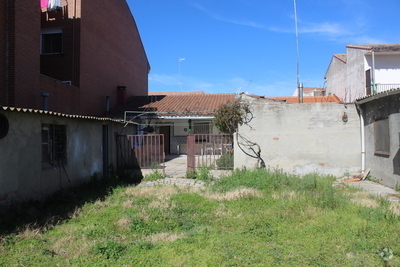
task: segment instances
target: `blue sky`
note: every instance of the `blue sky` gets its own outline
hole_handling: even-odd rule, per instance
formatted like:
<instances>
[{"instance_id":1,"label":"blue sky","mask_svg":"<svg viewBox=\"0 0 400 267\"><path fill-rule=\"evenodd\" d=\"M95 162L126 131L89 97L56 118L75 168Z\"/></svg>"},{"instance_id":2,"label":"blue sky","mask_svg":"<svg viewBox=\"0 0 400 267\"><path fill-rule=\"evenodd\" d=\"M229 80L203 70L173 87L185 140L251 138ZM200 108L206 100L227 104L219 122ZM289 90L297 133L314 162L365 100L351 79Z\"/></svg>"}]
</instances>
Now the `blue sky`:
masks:
<instances>
[{"instance_id":1,"label":"blue sky","mask_svg":"<svg viewBox=\"0 0 400 267\"><path fill-rule=\"evenodd\" d=\"M151 67L149 78L149 91L203 91L207 93L232 93L245 92L252 94L271 96L287 96L292 94L296 87L297 82L296 37L293 0L281 0L277 1L265 0L127 0L136 21ZM345 48L346 44L363 44L400 43L400 0L338 0L334 1L320 0L297 0L297 10L299 54L299 79L306 87L324 87L324 76L333 54L346 52Z\"/></svg>"}]
</instances>

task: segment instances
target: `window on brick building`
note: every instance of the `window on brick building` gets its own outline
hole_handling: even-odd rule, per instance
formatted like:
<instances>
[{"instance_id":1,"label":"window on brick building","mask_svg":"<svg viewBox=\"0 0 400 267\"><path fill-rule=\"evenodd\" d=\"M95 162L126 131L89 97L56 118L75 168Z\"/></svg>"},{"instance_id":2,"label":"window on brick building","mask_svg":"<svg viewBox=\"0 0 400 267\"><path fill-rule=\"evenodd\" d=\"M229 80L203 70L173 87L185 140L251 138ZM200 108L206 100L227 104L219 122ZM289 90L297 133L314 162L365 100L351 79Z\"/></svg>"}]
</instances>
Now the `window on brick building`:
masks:
<instances>
[{"instance_id":1,"label":"window on brick building","mask_svg":"<svg viewBox=\"0 0 400 267\"><path fill-rule=\"evenodd\" d=\"M375 154L375 155L388 156L390 155L390 142L389 125L389 121L388 117L383 119L379 119L375 120L374 124Z\"/></svg>"},{"instance_id":2,"label":"window on brick building","mask_svg":"<svg viewBox=\"0 0 400 267\"><path fill-rule=\"evenodd\" d=\"M62 53L62 38L63 32L62 34L62 29L43 29L41 35L41 54L58 54Z\"/></svg>"},{"instance_id":3,"label":"window on brick building","mask_svg":"<svg viewBox=\"0 0 400 267\"><path fill-rule=\"evenodd\" d=\"M66 164L67 155L66 154L67 137L66 134L66 125L62 125L42 124L42 167L51 167Z\"/></svg>"}]
</instances>

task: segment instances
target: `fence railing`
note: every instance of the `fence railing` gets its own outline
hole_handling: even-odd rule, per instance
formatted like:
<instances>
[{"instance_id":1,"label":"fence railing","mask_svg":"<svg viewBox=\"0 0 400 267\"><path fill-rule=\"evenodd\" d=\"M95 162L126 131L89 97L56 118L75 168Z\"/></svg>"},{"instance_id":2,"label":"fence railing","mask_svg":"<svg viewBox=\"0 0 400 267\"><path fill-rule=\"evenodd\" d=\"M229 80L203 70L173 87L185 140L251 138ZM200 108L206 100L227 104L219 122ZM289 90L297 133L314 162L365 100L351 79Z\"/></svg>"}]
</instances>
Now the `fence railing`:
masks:
<instances>
[{"instance_id":1,"label":"fence railing","mask_svg":"<svg viewBox=\"0 0 400 267\"><path fill-rule=\"evenodd\" d=\"M164 175L165 173L165 164L164 141L164 135L160 134L155 135L121 135L117 136L117 161L118 167L130 168L135 169L144 169L148 168L157 169L162 169Z\"/></svg>"},{"instance_id":2,"label":"fence railing","mask_svg":"<svg viewBox=\"0 0 400 267\"><path fill-rule=\"evenodd\" d=\"M371 87L372 93L380 93L386 91L388 91L392 89L396 89L400 88L400 84L380 84L378 83ZM375 85L375 89L374 87Z\"/></svg>"},{"instance_id":3,"label":"fence railing","mask_svg":"<svg viewBox=\"0 0 400 267\"><path fill-rule=\"evenodd\" d=\"M187 137L187 146L186 148L188 164L188 170L194 170L200 166L204 166L213 169L233 169L233 157L232 136L227 134L189 134Z\"/></svg>"}]
</instances>

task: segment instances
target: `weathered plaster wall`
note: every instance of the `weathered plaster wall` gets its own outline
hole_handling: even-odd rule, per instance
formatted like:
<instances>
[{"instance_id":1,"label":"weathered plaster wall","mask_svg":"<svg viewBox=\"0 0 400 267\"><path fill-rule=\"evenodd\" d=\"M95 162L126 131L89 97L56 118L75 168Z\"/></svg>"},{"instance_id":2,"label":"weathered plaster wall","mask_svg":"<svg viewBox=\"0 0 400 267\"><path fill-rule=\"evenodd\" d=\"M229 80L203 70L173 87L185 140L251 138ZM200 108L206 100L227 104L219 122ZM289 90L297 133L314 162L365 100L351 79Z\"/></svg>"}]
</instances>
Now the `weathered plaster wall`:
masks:
<instances>
[{"instance_id":1,"label":"weathered plaster wall","mask_svg":"<svg viewBox=\"0 0 400 267\"><path fill-rule=\"evenodd\" d=\"M259 145L261 149L261 156L267 166L274 168L279 168L288 173L292 173L301 175L314 172L343 176L346 171L359 172L361 168L361 152L359 118L354 104L347 105L335 103L290 104L280 103L273 103L262 101L256 101L250 104L254 116L249 124L251 128L246 125L240 126L238 130L239 138L235 140L235 168L250 167L257 166L257 160L245 154L255 155L244 146L244 138ZM347 123L341 120L345 112L348 117Z\"/></svg>"},{"instance_id":2,"label":"weathered plaster wall","mask_svg":"<svg viewBox=\"0 0 400 267\"><path fill-rule=\"evenodd\" d=\"M342 61L334 57L333 57L330 65L325 76L326 82L326 93L329 94L329 93L337 95L343 102L347 102L351 98L350 97L346 89L346 64Z\"/></svg>"},{"instance_id":3,"label":"weathered plaster wall","mask_svg":"<svg viewBox=\"0 0 400 267\"><path fill-rule=\"evenodd\" d=\"M400 94L384 97L374 101L368 102L362 105L363 112L365 119L364 123L365 127L366 159L366 168L370 170L370 175L374 178L379 180L383 184L393 188L400 184L400 141L399 143L400 135L400 115L399 111L400 103ZM375 155L375 134L374 123L375 119L387 118L388 116L389 120L390 156Z\"/></svg>"},{"instance_id":4,"label":"weathered plaster wall","mask_svg":"<svg viewBox=\"0 0 400 267\"><path fill-rule=\"evenodd\" d=\"M349 102L353 102L356 99L365 96L366 89L365 86L366 77L365 74L365 60L364 56L368 51L364 49L347 48L347 90L350 96Z\"/></svg>"},{"instance_id":5,"label":"weathered plaster wall","mask_svg":"<svg viewBox=\"0 0 400 267\"><path fill-rule=\"evenodd\" d=\"M94 173L103 174L103 150L102 143L103 139L102 128L104 124L109 125L109 163L116 166L116 146L114 132L128 131L122 125L108 121L81 119L74 119L51 115L37 114L12 111L1 111L9 120L9 131L6 137L0 140L0 205L16 201L23 201L29 199L40 199L61 189L72 187L89 180ZM42 142L41 138L42 124L53 124L66 125L67 139L67 164L50 168L42 166Z\"/></svg>"}]
</instances>

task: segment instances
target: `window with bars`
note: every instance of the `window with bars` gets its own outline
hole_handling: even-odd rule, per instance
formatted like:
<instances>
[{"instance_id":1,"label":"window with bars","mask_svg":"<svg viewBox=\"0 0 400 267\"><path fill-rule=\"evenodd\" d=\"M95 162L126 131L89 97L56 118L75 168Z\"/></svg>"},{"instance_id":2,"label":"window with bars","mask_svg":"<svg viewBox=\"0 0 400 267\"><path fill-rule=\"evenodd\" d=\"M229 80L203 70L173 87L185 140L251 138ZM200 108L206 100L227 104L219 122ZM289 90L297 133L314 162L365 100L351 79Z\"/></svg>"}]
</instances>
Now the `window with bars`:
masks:
<instances>
[{"instance_id":1,"label":"window with bars","mask_svg":"<svg viewBox=\"0 0 400 267\"><path fill-rule=\"evenodd\" d=\"M66 164L67 155L66 154L66 146L67 142L66 131L66 126L62 125L42 124L42 165L45 167L50 167L55 166L59 164Z\"/></svg>"},{"instance_id":2,"label":"window with bars","mask_svg":"<svg viewBox=\"0 0 400 267\"><path fill-rule=\"evenodd\" d=\"M390 142L389 125L389 121L388 117L383 119L376 119L374 123L374 133L375 151L375 155L388 156L390 155Z\"/></svg>"},{"instance_id":3,"label":"window with bars","mask_svg":"<svg viewBox=\"0 0 400 267\"><path fill-rule=\"evenodd\" d=\"M210 122L196 122L194 123L193 132L195 134L210 134Z\"/></svg>"}]
</instances>

